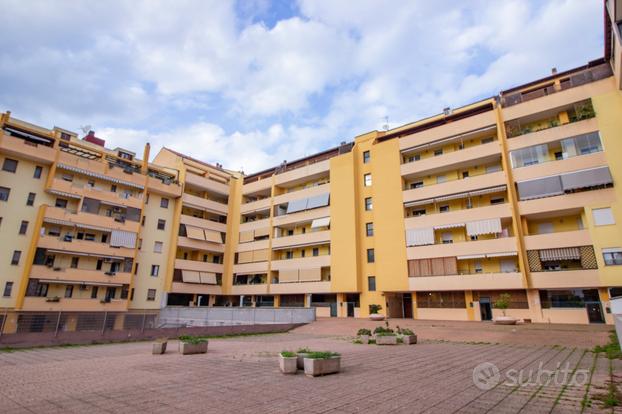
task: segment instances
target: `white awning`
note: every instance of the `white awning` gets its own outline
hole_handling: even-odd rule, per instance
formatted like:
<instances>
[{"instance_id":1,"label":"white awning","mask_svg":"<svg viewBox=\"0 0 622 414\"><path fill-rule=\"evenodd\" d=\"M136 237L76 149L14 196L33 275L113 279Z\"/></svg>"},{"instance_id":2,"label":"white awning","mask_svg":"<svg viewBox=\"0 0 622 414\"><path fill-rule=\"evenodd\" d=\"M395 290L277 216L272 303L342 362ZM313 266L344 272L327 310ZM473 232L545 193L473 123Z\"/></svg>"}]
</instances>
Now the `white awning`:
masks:
<instances>
[{"instance_id":1,"label":"white awning","mask_svg":"<svg viewBox=\"0 0 622 414\"><path fill-rule=\"evenodd\" d=\"M329 197L330 197L329 193L325 193L312 197L308 198L306 209L310 209L327 206L329 205Z\"/></svg>"},{"instance_id":2,"label":"white awning","mask_svg":"<svg viewBox=\"0 0 622 414\"><path fill-rule=\"evenodd\" d=\"M580 249L577 247L571 247L569 248L561 248L540 250L539 253L540 259L543 261L574 260L580 260L581 258Z\"/></svg>"},{"instance_id":3,"label":"white awning","mask_svg":"<svg viewBox=\"0 0 622 414\"><path fill-rule=\"evenodd\" d=\"M56 284L78 285L97 286L106 286L121 287L124 285L120 283L96 282L82 281L70 280L48 279L41 279L40 277L39 282L43 283Z\"/></svg>"},{"instance_id":4,"label":"white awning","mask_svg":"<svg viewBox=\"0 0 622 414\"><path fill-rule=\"evenodd\" d=\"M424 229L412 229L406 231L406 242L407 246L414 246L429 245L434 244L435 239L434 236L434 228L426 228Z\"/></svg>"},{"instance_id":5,"label":"white awning","mask_svg":"<svg viewBox=\"0 0 622 414\"><path fill-rule=\"evenodd\" d=\"M504 191L508 190L506 185L502 185L502 186L493 187L475 191L469 192L469 196L477 196Z\"/></svg>"},{"instance_id":6,"label":"white awning","mask_svg":"<svg viewBox=\"0 0 622 414\"><path fill-rule=\"evenodd\" d=\"M486 257L487 256L483 254L471 254L473 255L468 255L456 256L457 260L477 259Z\"/></svg>"},{"instance_id":7,"label":"white awning","mask_svg":"<svg viewBox=\"0 0 622 414\"><path fill-rule=\"evenodd\" d=\"M455 223L453 224L449 224L434 226L434 230L439 230L457 228L466 226L465 225L465 223Z\"/></svg>"},{"instance_id":8,"label":"white awning","mask_svg":"<svg viewBox=\"0 0 622 414\"><path fill-rule=\"evenodd\" d=\"M200 277L200 273L198 271L182 270L182 281L185 283L201 283Z\"/></svg>"},{"instance_id":9,"label":"white awning","mask_svg":"<svg viewBox=\"0 0 622 414\"><path fill-rule=\"evenodd\" d=\"M490 258L497 257L502 257L517 256L517 252L503 252L501 253L494 253L486 254L486 257Z\"/></svg>"},{"instance_id":10,"label":"white awning","mask_svg":"<svg viewBox=\"0 0 622 414\"><path fill-rule=\"evenodd\" d=\"M406 207L406 208L418 206L430 204L434 202L434 199L427 199L423 200L415 201L404 203L404 207Z\"/></svg>"},{"instance_id":11,"label":"white awning","mask_svg":"<svg viewBox=\"0 0 622 414\"><path fill-rule=\"evenodd\" d=\"M314 219L311 226L312 229L324 227L328 227L330 223L330 217L322 217L324 218Z\"/></svg>"},{"instance_id":12,"label":"white awning","mask_svg":"<svg viewBox=\"0 0 622 414\"><path fill-rule=\"evenodd\" d=\"M115 247L124 247L134 249L136 245L136 233L117 230L112 230L111 235L110 246Z\"/></svg>"},{"instance_id":13,"label":"white awning","mask_svg":"<svg viewBox=\"0 0 622 414\"><path fill-rule=\"evenodd\" d=\"M57 167L65 170L71 171L101 179L102 180L122 184L131 187L140 189L144 189L144 186L131 182L114 178L106 175L97 173L87 170L81 168L75 167L60 163L58 162Z\"/></svg>"},{"instance_id":14,"label":"white awning","mask_svg":"<svg viewBox=\"0 0 622 414\"><path fill-rule=\"evenodd\" d=\"M216 275L215 273L207 272L199 272L200 279L200 283L205 284L215 285L217 284Z\"/></svg>"},{"instance_id":15,"label":"white awning","mask_svg":"<svg viewBox=\"0 0 622 414\"><path fill-rule=\"evenodd\" d=\"M414 151L422 150L427 148L440 145L444 145L451 142L469 138L474 134L478 134L484 132L494 130L496 129L496 124L491 126L485 127L475 130L463 133L446 138L415 146L404 149L399 152L406 153Z\"/></svg>"},{"instance_id":16,"label":"white awning","mask_svg":"<svg viewBox=\"0 0 622 414\"><path fill-rule=\"evenodd\" d=\"M476 235L493 234L501 233L502 231L500 218L495 218L491 219L470 222L466 223L467 235L472 236Z\"/></svg>"},{"instance_id":17,"label":"white awning","mask_svg":"<svg viewBox=\"0 0 622 414\"><path fill-rule=\"evenodd\" d=\"M56 190L52 189L48 189L47 191L52 194L68 198L81 199L81 196L74 194Z\"/></svg>"},{"instance_id":18,"label":"white awning","mask_svg":"<svg viewBox=\"0 0 622 414\"><path fill-rule=\"evenodd\" d=\"M468 197L469 193L464 192L466 193L460 193L444 196L438 197L433 200L436 202L441 202L464 198Z\"/></svg>"},{"instance_id":19,"label":"white awning","mask_svg":"<svg viewBox=\"0 0 622 414\"><path fill-rule=\"evenodd\" d=\"M294 200L289 202L287 207L286 214L289 214L305 210L307 207L308 198L303 198L305 199Z\"/></svg>"},{"instance_id":20,"label":"white awning","mask_svg":"<svg viewBox=\"0 0 622 414\"><path fill-rule=\"evenodd\" d=\"M602 251L602 253L622 253L622 248L603 248Z\"/></svg>"}]
</instances>

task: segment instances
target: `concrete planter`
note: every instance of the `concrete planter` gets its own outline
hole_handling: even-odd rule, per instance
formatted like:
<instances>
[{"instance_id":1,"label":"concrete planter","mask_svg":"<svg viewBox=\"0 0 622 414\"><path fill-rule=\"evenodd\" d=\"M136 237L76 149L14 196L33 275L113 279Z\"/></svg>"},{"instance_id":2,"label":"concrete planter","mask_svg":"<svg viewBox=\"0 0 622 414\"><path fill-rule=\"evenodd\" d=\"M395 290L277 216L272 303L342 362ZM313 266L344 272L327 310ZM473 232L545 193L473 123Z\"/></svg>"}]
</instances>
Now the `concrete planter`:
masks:
<instances>
[{"instance_id":1,"label":"concrete planter","mask_svg":"<svg viewBox=\"0 0 622 414\"><path fill-rule=\"evenodd\" d=\"M385 318L385 316L381 314L370 314L369 316L370 320L375 321L383 321Z\"/></svg>"},{"instance_id":2,"label":"concrete planter","mask_svg":"<svg viewBox=\"0 0 622 414\"><path fill-rule=\"evenodd\" d=\"M167 343L166 341L159 341L152 344L152 354L154 355L158 355L166 353Z\"/></svg>"},{"instance_id":3,"label":"concrete planter","mask_svg":"<svg viewBox=\"0 0 622 414\"><path fill-rule=\"evenodd\" d=\"M397 345L397 336L395 335L388 335L378 336L377 334L376 339L376 344L379 345Z\"/></svg>"},{"instance_id":4,"label":"concrete planter","mask_svg":"<svg viewBox=\"0 0 622 414\"><path fill-rule=\"evenodd\" d=\"M361 334L360 339L363 344L369 344L370 338L370 336L368 335L362 335Z\"/></svg>"},{"instance_id":5,"label":"concrete planter","mask_svg":"<svg viewBox=\"0 0 622 414\"><path fill-rule=\"evenodd\" d=\"M309 353L298 353L297 356L297 368L303 370L304 368L304 359L307 358L308 354Z\"/></svg>"},{"instance_id":6,"label":"concrete planter","mask_svg":"<svg viewBox=\"0 0 622 414\"><path fill-rule=\"evenodd\" d=\"M279 365L280 371L284 374L296 374L298 369L297 365L297 361L298 357L297 356L291 357L284 357L279 354Z\"/></svg>"},{"instance_id":7,"label":"concrete planter","mask_svg":"<svg viewBox=\"0 0 622 414\"><path fill-rule=\"evenodd\" d=\"M407 336L403 336L403 343L407 345L416 344L417 342L417 336L415 335L405 335Z\"/></svg>"},{"instance_id":8,"label":"concrete planter","mask_svg":"<svg viewBox=\"0 0 622 414\"><path fill-rule=\"evenodd\" d=\"M335 356L330 358L324 359L318 359L304 358L304 369L305 375L310 376L319 376L336 373L340 372L340 366L341 356Z\"/></svg>"},{"instance_id":9,"label":"concrete planter","mask_svg":"<svg viewBox=\"0 0 622 414\"><path fill-rule=\"evenodd\" d=\"M495 317L494 324L503 325L514 325L517 323L517 319L513 317L507 316L500 316L496 318Z\"/></svg>"},{"instance_id":10,"label":"concrete planter","mask_svg":"<svg viewBox=\"0 0 622 414\"><path fill-rule=\"evenodd\" d=\"M184 342L180 342L180 354L185 355L207 353L208 346L208 342L203 342L195 344Z\"/></svg>"}]
</instances>

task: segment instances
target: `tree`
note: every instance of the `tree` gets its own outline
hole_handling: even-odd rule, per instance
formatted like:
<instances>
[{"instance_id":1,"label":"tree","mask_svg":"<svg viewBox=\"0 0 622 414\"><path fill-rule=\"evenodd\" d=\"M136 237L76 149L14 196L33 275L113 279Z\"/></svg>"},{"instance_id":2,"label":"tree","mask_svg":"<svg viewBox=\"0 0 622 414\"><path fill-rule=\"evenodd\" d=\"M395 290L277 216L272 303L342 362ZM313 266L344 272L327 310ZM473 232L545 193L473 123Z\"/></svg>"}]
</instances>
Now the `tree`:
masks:
<instances>
[{"instance_id":1,"label":"tree","mask_svg":"<svg viewBox=\"0 0 622 414\"><path fill-rule=\"evenodd\" d=\"M504 317L505 315L506 317L506 311L509 307L511 299L511 295L508 293L504 293L500 295L499 296L497 300L496 300L494 304L497 309L501 309Z\"/></svg>"}]
</instances>

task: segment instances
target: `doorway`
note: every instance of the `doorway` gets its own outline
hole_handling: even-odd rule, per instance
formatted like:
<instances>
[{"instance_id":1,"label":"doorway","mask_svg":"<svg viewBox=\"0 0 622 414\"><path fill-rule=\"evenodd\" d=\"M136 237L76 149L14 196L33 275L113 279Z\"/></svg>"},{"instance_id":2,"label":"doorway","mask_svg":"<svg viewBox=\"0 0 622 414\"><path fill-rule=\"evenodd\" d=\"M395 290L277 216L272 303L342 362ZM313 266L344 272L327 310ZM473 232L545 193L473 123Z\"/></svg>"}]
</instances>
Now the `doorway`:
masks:
<instances>
[{"instance_id":1,"label":"doorway","mask_svg":"<svg viewBox=\"0 0 622 414\"><path fill-rule=\"evenodd\" d=\"M602 311L602 307L600 302L587 302L585 303L588 316L589 323L605 323L604 316Z\"/></svg>"},{"instance_id":2,"label":"doorway","mask_svg":"<svg viewBox=\"0 0 622 414\"><path fill-rule=\"evenodd\" d=\"M488 321L492 320L492 309L490 299L489 297L480 297L479 301L480 307L481 320L484 321Z\"/></svg>"},{"instance_id":3,"label":"doorway","mask_svg":"<svg viewBox=\"0 0 622 414\"><path fill-rule=\"evenodd\" d=\"M352 302L347 302L347 317L354 317L354 310L355 304Z\"/></svg>"},{"instance_id":4,"label":"doorway","mask_svg":"<svg viewBox=\"0 0 622 414\"><path fill-rule=\"evenodd\" d=\"M403 314L404 318L413 318L412 296L410 293L405 293L404 292L402 301L403 307Z\"/></svg>"}]
</instances>

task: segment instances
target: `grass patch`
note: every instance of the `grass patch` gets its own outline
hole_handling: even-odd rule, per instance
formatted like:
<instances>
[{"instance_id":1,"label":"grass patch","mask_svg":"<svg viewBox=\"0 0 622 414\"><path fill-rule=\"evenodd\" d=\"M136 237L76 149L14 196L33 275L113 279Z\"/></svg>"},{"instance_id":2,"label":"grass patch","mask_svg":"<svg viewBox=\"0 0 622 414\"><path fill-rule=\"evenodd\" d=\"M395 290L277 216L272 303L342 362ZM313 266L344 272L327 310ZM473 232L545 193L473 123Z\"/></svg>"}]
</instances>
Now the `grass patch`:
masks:
<instances>
[{"instance_id":1,"label":"grass patch","mask_svg":"<svg viewBox=\"0 0 622 414\"><path fill-rule=\"evenodd\" d=\"M599 345L594 347L593 352L596 353L603 353L610 359L622 359L622 353L616 332L612 331L609 336L609 342L606 344L601 346Z\"/></svg>"}]
</instances>

